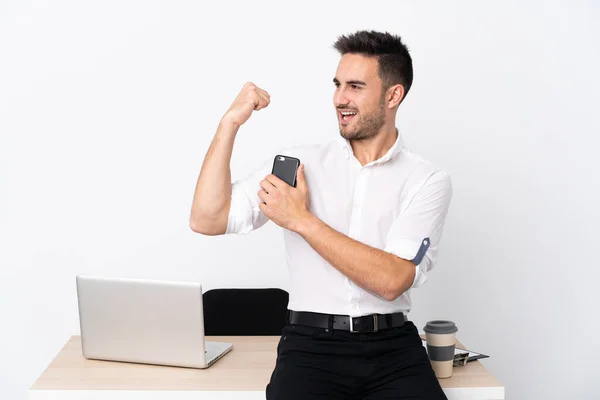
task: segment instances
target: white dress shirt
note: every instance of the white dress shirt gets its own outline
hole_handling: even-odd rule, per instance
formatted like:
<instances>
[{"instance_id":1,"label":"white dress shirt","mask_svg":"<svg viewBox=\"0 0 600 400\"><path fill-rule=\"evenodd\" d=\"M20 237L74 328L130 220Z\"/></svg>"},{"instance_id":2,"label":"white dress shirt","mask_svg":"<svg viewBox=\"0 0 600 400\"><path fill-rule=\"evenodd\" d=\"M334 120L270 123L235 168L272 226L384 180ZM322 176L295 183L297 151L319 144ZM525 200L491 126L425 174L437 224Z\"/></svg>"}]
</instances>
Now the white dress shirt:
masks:
<instances>
[{"instance_id":1,"label":"white dress shirt","mask_svg":"<svg viewBox=\"0 0 600 400\"><path fill-rule=\"evenodd\" d=\"M423 284L436 261L445 218L447 214L452 194L451 179L446 172L408 150L399 134L395 143L384 156L363 166L354 155L348 140L338 135L332 140L321 145L304 146L284 149L278 154L299 158L305 166L305 175L309 193L309 210L332 228L353 239L416 263L416 275L411 288L393 301L389 301L351 281L322 257L297 233L283 228L284 239L291 282L288 308L292 310L356 316L378 313L409 312L411 308L411 289ZM274 155L258 169L232 184L232 198L226 234L247 234L265 224L269 220L258 207L262 201L257 194L260 189L260 183L272 170ZM420 262L414 258L427 249Z\"/></svg>"}]
</instances>

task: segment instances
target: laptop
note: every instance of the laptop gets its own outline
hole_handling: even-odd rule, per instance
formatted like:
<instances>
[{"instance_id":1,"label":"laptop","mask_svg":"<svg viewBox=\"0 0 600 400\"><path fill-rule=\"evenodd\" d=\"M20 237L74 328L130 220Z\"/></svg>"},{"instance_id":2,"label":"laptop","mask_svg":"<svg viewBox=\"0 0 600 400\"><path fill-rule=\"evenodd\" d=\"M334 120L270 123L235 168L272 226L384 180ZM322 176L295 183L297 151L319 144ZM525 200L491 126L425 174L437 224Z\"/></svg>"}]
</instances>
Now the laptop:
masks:
<instances>
[{"instance_id":1,"label":"laptop","mask_svg":"<svg viewBox=\"0 0 600 400\"><path fill-rule=\"evenodd\" d=\"M83 357L91 359L196 368L207 368L233 349L233 343L228 343L205 341L204 332L204 321L201 284L197 282L170 281L78 275L76 281Z\"/></svg>"}]
</instances>

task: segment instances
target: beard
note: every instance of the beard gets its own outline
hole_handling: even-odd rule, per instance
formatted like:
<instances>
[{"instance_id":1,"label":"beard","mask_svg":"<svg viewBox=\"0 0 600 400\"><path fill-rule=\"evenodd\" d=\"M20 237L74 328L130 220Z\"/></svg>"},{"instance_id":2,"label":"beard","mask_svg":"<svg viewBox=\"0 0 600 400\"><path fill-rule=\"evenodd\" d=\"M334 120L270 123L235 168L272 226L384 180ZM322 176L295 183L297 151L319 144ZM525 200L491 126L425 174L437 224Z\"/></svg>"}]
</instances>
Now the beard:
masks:
<instances>
[{"instance_id":1,"label":"beard","mask_svg":"<svg viewBox=\"0 0 600 400\"><path fill-rule=\"evenodd\" d=\"M343 138L350 140L362 140L371 138L377 135L380 131L385 122L384 101L383 95L378 106L373 112L364 115L361 111L357 116L361 118L348 126L340 126L340 133Z\"/></svg>"}]
</instances>

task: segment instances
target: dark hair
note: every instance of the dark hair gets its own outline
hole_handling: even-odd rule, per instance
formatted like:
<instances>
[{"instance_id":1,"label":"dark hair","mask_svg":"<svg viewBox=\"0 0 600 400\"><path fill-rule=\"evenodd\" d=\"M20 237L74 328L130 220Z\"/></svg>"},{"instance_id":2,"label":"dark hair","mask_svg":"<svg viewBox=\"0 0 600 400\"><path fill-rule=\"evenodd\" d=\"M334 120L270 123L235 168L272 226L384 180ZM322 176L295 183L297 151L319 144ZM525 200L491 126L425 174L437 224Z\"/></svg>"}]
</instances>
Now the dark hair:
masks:
<instances>
[{"instance_id":1,"label":"dark hair","mask_svg":"<svg viewBox=\"0 0 600 400\"><path fill-rule=\"evenodd\" d=\"M399 36L391 34L387 32L367 31L362 30L349 35L343 35L339 37L333 46L341 55L349 53L359 54L372 57L377 57L378 61L378 73L383 85L384 90L395 84L401 84L404 88L404 98L411 87L413 79L413 73L412 60L408 49Z\"/></svg>"}]
</instances>

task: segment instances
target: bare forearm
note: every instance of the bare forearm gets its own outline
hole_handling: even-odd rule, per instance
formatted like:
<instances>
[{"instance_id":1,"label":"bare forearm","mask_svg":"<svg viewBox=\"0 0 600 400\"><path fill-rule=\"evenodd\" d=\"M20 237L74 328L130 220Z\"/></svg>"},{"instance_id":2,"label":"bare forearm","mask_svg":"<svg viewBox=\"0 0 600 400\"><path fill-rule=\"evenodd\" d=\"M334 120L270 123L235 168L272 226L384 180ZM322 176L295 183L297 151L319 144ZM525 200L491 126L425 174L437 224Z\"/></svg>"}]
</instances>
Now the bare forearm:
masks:
<instances>
[{"instance_id":1,"label":"bare forearm","mask_svg":"<svg viewBox=\"0 0 600 400\"><path fill-rule=\"evenodd\" d=\"M231 178L230 163L236 134L239 127L224 118L220 123L216 133L203 162L194 194L190 220L190 226L200 228L204 225L223 225L223 219L228 215L231 195Z\"/></svg>"},{"instance_id":2,"label":"bare forearm","mask_svg":"<svg viewBox=\"0 0 600 400\"><path fill-rule=\"evenodd\" d=\"M297 231L322 257L351 280L360 286L388 300L393 300L409 288L414 279L415 267L411 262L399 258L394 255L372 247L350 238L333 229L315 216L301 225Z\"/></svg>"},{"instance_id":3,"label":"bare forearm","mask_svg":"<svg viewBox=\"0 0 600 400\"><path fill-rule=\"evenodd\" d=\"M194 194L190 219L190 226L194 231L205 234L214 235L225 233L227 225L231 201L231 180L230 163L235 137L240 126L246 122L254 111L260 110L268 106L270 102L270 96L267 92L250 82L247 82L223 117L203 163Z\"/></svg>"}]
</instances>

